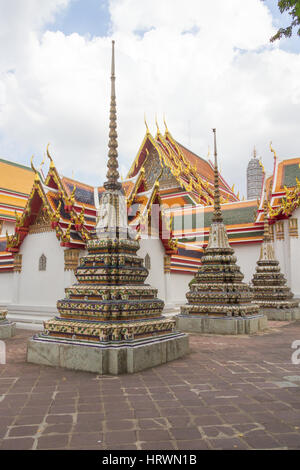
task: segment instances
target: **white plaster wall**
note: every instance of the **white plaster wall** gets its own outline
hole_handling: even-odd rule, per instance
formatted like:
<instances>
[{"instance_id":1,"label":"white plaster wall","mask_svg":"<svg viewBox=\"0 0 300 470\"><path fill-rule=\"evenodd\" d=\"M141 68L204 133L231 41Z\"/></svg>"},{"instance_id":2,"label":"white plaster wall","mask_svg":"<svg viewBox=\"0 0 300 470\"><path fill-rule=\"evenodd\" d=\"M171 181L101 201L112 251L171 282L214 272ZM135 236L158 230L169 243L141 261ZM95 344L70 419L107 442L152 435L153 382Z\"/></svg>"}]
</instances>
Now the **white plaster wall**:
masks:
<instances>
[{"instance_id":1,"label":"white plaster wall","mask_svg":"<svg viewBox=\"0 0 300 470\"><path fill-rule=\"evenodd\" d=\"M150 257L151 266L149 275L144 282L158 289L158 297L165 301L164 269L164 258L165 252L162 244L160 239L151 238L153 239L140 239L140 248L137 253L140 257L145 258L146 254L148 253Z\"/></svg>"},{"instance_id":2,"label":"white plaster wall","mask_svg":"<svg viewBox=\"0 0 300 470\"><path fill-rule=\"evenodd\" d=\"M292 291L296 297L300 298L300 207L294 211L292 218L297 218L298 222L298 233L299 233L298 237L289 237L290 247L289 253L290 271L290 282L289 287L291 287Z\"/></svg>"},{"instance_id":3,"label":"white plaster wall","mask_svg":"<svg viewBox=\"0 0 300 470\"><path fill-rule=\"evenodd\" d=\"M55 307L56 301L64 296L64 289L65 285L64 278L64 250L60 245L56 237L55 232L47 232L36 234L28 234L23 243L20 252L23 256L22 261L22 271L20 275L19 296L18 302L20 305L43 306ZM39 259L43 253L47 259L47 264L46 271L39 271Z\"/></svg>"},{"instance_id":4,"label":"white plaster wall","mask_svg":"<svg viewBox=\"0 0 300 470\"><path fill-rule=\"evenodd\" d=\"M11 303L12 299L13 289L13 272L3 272L1 273L0 274L0 306L5 306L10 303Z\"/></svg>"},{"instance_id":5,"label":"white plaster wall","mask_svg":"<svg viewBox=\"0 0 300 470\"><path fill-rule=\"evenodd\" d=\"M284 220L284 240L278 240L276 237L276 226L277 222L275 223L274 228L274 250L276 259L279 261L280 265L281 271L285 276L289 285L290 281L290 253L289 246L290 240L289 242L288 225L288 220Z\"/></svg>"},{"instance_id":6,"label":"white plaster wall","mask_svg":"<svg viewBox=\"0 0 300 470\"><path fill-rule=\"evenodd\" d=\"M188 275L190 274L175 273L171 273L170 277L171 281L171 301L175 304L183 304L187 303L186 294L188 292L189 288L188 283L194 278L194 274Z\"/></svg>"},{"instance_id":7,"label":"white plaster wall","mask_svg":"<svg viewBox=\"0 0 300 470\"><path fill-rule=\"evenodd\" d=\"M249 283L251 280L255 271L256 265L260 255L261 243L256 243L250 244L245 245L231 245L235 252L237 259L237 265L240 267L241 271L244 275L244 282Z\"/></svg>"}]
</instances>

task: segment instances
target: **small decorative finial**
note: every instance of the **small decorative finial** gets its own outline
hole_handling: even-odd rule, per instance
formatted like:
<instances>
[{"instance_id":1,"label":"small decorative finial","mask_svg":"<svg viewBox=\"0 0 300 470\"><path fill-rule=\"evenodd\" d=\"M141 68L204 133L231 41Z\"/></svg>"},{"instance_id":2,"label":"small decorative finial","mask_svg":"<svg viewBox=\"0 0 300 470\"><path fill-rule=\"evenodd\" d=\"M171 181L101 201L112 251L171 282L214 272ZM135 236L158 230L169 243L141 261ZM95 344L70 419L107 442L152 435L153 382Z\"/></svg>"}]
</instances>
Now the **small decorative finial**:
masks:
<instances>
[{"instance_id":1,"label":"small decorative finial","mask_svg":"<svg viewBox=\"0 0 300 470\"><path fill-rule=\"evenodd\" d=\"M156 114L155 119L157 130L157 134L160 135L160 130L158 125L157 116Z\"/></svg>"},{"instance_id":2,"label":"small decorative finial","mask_svg":"<svg viewBox=\"0 0 300 470\"><path fill-rule=\"evenodd\" d=\"M115 43L113 39L112 44L111 74L111 99L110 108L109 141L108 148L109 146L107 169L108 167L107 176L107 180L104 184L104 188L107 190L120 190L122 187L121 183L118 181L119 177L118 166L118 154L117 149L118 145L117 138L117 130L116 132L117 125L116 106L115 83L115 62L114 45Z\"/></svg>"},{"instance_id":3,"label":"small decorative finial","mask_svg":"<svg viewBox=\"0 0 300 470\"><path fill-rule=\"evenodd\" d=\"M276 152L275 151L272 146L272 140L270 143L270 149L271 151L274 155L274 160L278 159L277 158Z\"/></svg>"},{"instance_id":4,"label":"small decorative finial","mask_svg":"<svg viewBox=\"0 0 300 470\"><path fill-rule=\"evenodd\" d=\"M32 169L35 173L35 181L39 181L39 177L38 172L33 163L34 155L32 155L31 160L31 167Z\"/></svg>"},{"instance_id":5,"label":"small decorative finial","mask_svg":"<svg viewBox=\"0 0 300 470\"><path fill-rule=\"evenodd\" d=\"M49 148L50 144L49 142L47 145L46 151L48 159L49 157L50 163L50 168L53 168L54 167L54 163L52 158L49 152Z\"/></svg>"},{"instance_id":6,"label":"small decorative finial","mask_svg":"<svg viewBox=\"0 0 300 470\"><path fill-rule=\"evenodd\" d=\"M45 152L43 158L43 159L41 163L38 171L41 172L42 166L44 165L45 161Z\"/></svg>"},{"instance_id":7,"label":"small decorative finial","mask_svg":"<svg viewBox=\"0 0 300 470\"><path fill-rule=\"evenodd\" d=\"M257 156L256 148L254 145L253 152L253 157L256 158Z\"/></svg>"},{"instance_id":8,"label":"small decorative finial","mask_svg":"<svg viewBox=\"0 0 300 470\"><path fill-rule=\"evenodd\" d=\"M164 114L163 118L165 129L165 133L168 134L169 134L169 131L166 123L165 114Z\"/></svg>"},{"instance_id":9,"label":"small decorative finial","mask_svg":"<svg viewBox=\"0 0 300 470\"><path fill-rule=\"evenodd\" d=\"M259 161L260 168L261 167L264 174L265 174L265 169L263 165L261 158Z\"/></svg>"},{"instance_id":10,"label":"small decorative finial","mask_svg":"<svg viewBox=\"0 0 300 470\"><path fill-rule=\"evenodd\" d=\"M150 133L146 119L146 115L144 112L144 121L146 128L146 134L149 135Z\"/></svg>"},{"instance_id":11,"label":"small decorative finial","mask_svg":"<svg viewBox=\"0 0 300 470\"><path fill-rule=\"evenodd\" d=\"M209 159L210 155L210 147L208 144L208 150L207 159Z\"/></svg>"},{"instance_id":12,"label":"small decorative finial","mask_svg":"<svg viewBox=\"0 0 300 470\"><path fill-rule=\"evenodd\" d=\"M223 222L220 204L220 199L219 180L218 167L217 156L217 152L216 133L216 129L212 129L214 134L214 211L212 221L215 222Z\"/></svg>"}]
</instances>

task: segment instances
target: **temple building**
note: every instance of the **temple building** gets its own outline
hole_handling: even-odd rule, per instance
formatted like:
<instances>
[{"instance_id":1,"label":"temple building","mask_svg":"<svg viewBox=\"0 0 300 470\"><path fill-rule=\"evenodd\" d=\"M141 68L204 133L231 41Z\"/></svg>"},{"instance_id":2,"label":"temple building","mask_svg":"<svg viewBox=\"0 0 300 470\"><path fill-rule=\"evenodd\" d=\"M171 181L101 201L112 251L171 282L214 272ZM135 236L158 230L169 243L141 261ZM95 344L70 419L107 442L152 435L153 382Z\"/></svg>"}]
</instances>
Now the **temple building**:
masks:
<instances>
[{"instance_id":1,"label":"temple building","mask_svg":"<svg viewBox=\"0 0 300 470\"><path fill-rule=\"evenodd\" d=\"M1 159L0 194L0 309L8 309L7 317L15 321L40 324L55 315L57 299L64 298L64 289L76 282L74 272L81 256L86 254L85 246L95 228L104 188L92 186L62 175L55 161L53 149L47 148L48 171L36 169L33 163L29 168ZM179 305L184 304L189 283L199 269L203 252L208 242L213 209L214 166L209 157L202 157L189 150L174 138L166 125L164 133L157 127L156 135L152 136L146 124L146 132L126 179L122 183L126 199L129 225L140 239L140 248L137 254L142 257L149 272L148 283L158 289L158 297L164 301L166 311L179 311ZM300 297L300 283L298 272L300 257L298 233L298 221L300 214L300 158L279 160L274 151L274 167L272 175L263 181L259 198L241 201L219 172L221 208L230 246L234 248L238 264L245 277L245 282L251 282L263 239L264 227L263 187L267 188L268 212L268 222L276 256L289 286L296 297ZM151 238L146 235L151 230Z\"/></svg>"}]
</instances>

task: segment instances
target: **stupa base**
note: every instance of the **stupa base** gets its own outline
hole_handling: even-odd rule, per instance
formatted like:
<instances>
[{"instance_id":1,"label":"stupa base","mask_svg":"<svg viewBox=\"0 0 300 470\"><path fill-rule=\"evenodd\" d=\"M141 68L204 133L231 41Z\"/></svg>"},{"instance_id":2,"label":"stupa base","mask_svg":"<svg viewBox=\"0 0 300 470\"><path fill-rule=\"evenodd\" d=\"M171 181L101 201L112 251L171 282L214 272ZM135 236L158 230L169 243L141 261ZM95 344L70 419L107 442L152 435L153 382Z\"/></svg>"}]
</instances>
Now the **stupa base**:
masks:
<instances>
[{"instance_id":1,"label":"stupa base","mask_svg":"<svg viewBox=\"0 0 300 470\"><path fill-rule=\"evenodd\" d=\"M115 375L138 372L150 368L172 361L186 355L189 351L188 335L178 332L168 335L135 341L131 341L119 343L97 344L93 344L81 341L76 341L51 338L40 335L34 337L27 343L27 361L32 363L77 370L93 372L101 375L108 374Z\"/></svg>"},{"instance_id":2,"label":"stupa base","mask_svg":"<svg viewBox=\"0 0 300 470\"><path fill-rule=\"evenodd\" d=\"M7 310L0 310L0 340L9 338L13 337L16 333L16 324L7 320L6 318L7 312Z\"/></svg>"},{"instance_id":3,"label":"stupa base","mask_svg":"<svg viewBox=\"0 0 300 470\"><path fill-rule=\"evenodd\" d=\"M244 334L253 334L259 331L262 331L267 328L268 318L262 314L257 315L249 315L246 317L226 317L198 315L179 315L176 317L177 327L180 331L208 334L235 335Z\"/></svg>"},{"instance_id":4,"label":"stupa base","mask_svg":"<svg viewBox=\"0 0 300 470\"><path fill-rule=\"evenodd\" d=\"M277 308L261 308L260 311L263 314L267 316L268 320L279 321L289 321L300 320L300 310L299 306L294 308L287 308L283 309Z\"/></svg>"}]
</instances>

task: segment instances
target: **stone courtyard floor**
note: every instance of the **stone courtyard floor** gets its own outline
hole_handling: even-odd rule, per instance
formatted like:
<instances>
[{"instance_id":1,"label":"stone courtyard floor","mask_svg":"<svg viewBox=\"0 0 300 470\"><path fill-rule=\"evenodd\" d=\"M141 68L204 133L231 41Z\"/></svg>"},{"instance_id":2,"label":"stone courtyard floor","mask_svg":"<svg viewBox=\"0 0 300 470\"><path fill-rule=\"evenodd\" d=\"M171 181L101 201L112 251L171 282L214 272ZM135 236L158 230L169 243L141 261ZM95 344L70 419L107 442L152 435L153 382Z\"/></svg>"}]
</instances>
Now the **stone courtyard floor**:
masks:
<instances>
[{"instance_id":1,"label":"stone courtyard floor","mask_svg":"<svg viewBox=\"0 0 300 470\"><path fill-rule=\"evenodd\" d=\"M32 335L31 331L17 330L17 336L6 341L7 353L7 365L0 365L0 450L9 449L95 449L99 450L168 449L300 449L300 365L292 365L292 342L300 339L300 322L288 323L270 322L270 329L267 333L244 337L195 335L190 336L191 353L187 357L144 372L116 377L58 369L25 363L26 340Z\"/></svg>"}]
</instances>

